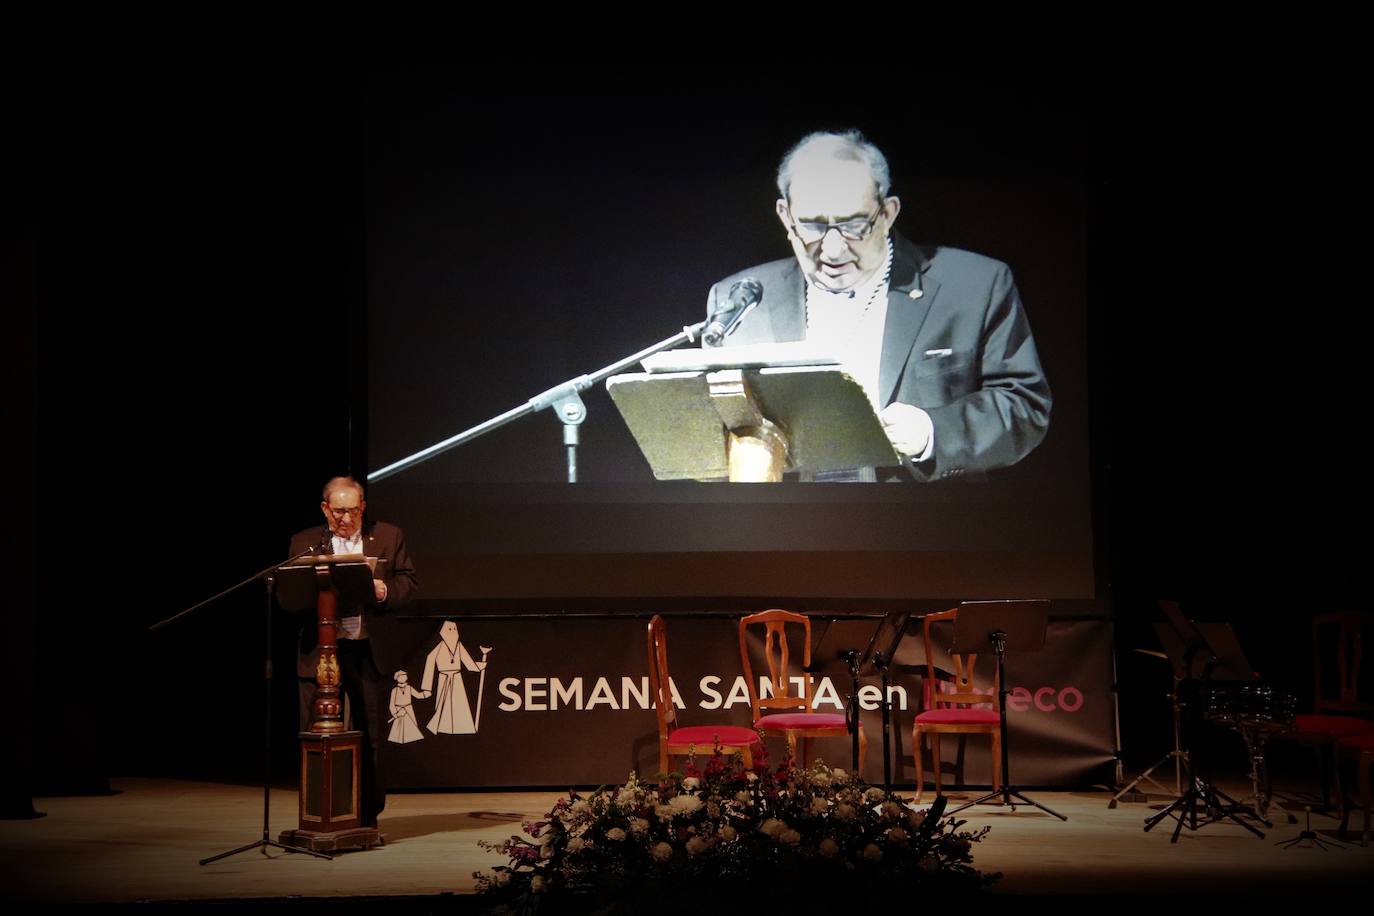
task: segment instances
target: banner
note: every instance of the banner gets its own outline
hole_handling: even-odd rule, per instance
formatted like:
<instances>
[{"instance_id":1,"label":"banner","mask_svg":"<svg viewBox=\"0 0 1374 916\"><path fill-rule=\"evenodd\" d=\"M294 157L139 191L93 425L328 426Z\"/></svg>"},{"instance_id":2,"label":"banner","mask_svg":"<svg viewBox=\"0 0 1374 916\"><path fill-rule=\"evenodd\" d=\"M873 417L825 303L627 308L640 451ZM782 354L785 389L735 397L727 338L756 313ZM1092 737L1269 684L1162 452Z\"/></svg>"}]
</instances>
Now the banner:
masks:
<instances>
[{"instance_id":1,"label":"banner","mask_svg":"<svg viewBox=\"0 0 1374 916\"><path fill-rule=\"evenodd\" d=\"M405 668L394 674L383 751L390 785L396 788L422 788L596 785L623 781L631 771L650 777L658 770L658 723L650 701L646 614L546 618L433 618L409 620L417 647ZM1007 657L1010 767L1015 784L1030 786L1079 786L1110 783L1115 773L1116 714L1112 680L1112 631L1107 619L1052 619L1041 652ZM669 666L681 725L751 725L752 715L739 649L737 617L718 616L667 616ZM895 656L888 693L892 703L890 742L894 783L915 783L910 730L920 706L925 669L919 625L913 624ZM842 712L853 682L836 649L865 647L878 619L848 618L835 622L813 617L817 711ZM990 742L984 736L945 737L942 744L945 784L987 784L990 779ZM879 677L865 671L859 691L867 748L863 777L881 784L883 768ZM813 740L810 754L837 766L852 767L849 738ZM990 692L995 666L991 653L977 658L976 686ZM779 763L787 749L782 739L768 740L770 762ZM803 651L800 638L792 644L793 674L799 678ZM764 672L761 647L751 644L755 678ZM927 781L932 762L926 748Z\"/></svg>"}]
</instances>

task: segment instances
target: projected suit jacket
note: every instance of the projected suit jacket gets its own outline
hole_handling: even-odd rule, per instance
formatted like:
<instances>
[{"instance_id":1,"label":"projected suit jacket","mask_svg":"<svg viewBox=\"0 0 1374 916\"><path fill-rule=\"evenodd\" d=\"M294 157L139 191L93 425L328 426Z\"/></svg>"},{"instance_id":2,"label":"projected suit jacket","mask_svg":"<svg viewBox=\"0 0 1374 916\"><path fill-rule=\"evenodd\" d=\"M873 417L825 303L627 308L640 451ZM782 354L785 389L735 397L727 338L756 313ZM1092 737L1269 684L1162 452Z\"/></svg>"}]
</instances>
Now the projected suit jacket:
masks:
<instances>
[{"instance_id":1,"label":"projected suit jacket","mask_svg":"<svg viewBox=\"0 0 1374 916\"><path fill-rule=\"evenodd\" d=\"M384 522L374 522L365 526L363 536L365 556L382 558L382 580L387 586L388 595L385 602L368 601L361 609L371 646L372 657L381 675L388 676L405 661L404 653L407 648L396 624L394 614L405 607L416 593L418 586L415 570L406 550L404 534L400 528ZM314 650L317 636L317 625L313 613L306 613L300 636L297 672L300 677L313 678L315 674ZM322 525L299 532L291 538L289 555L293 556L312 546L323 544L332 551L332 542L328 528ZM357 614L360 609L339 607L338 614L340 618Z\"/></svg>"},{"instance_id":2,"label":"projected suit jacket","mask_svg":"<svg viewBox=\"0 0 1374 916\"><path fill-rule=\"evenodd\" d=\"M878 402L885 405L900 401L926 410L934 425L933 455L909 468L917 480L936 480L1012 465L1030 453L1043 439L1048 428L1052 400L1022 304L1007 264L953 247L917 247L894 233L894 255L880 360ZM708 315L724 302L732 283L747 276L759 280L763 287L763 299L728 339L729 344L796 341L806 336L805 280L794 256L741 271L714 284L708 296Z\"/></svg>"}]
</instances>

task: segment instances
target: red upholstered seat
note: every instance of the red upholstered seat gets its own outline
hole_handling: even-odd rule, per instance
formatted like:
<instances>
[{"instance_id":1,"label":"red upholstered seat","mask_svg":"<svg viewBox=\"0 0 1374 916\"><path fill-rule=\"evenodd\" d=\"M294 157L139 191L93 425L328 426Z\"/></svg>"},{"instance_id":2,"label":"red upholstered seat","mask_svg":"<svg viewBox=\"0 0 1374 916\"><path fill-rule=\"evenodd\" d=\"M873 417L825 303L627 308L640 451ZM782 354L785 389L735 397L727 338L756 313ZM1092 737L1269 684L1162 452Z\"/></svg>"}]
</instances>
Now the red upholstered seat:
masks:
<instances>
[{"instance_id":1,"label":"red upholstered seat","mask_svg":"<svg viewBox=\"0 0 1374 916\"><path fill-rule=\"evenodd\" d=\"M673 699L672 683L668 665L666 626L660 615L653 615L647 627L647 644L651 690L658 728L659 744L659 772L670 773L671 758L698 754L709 757L718 744L722 754L739 754L746 769L752 768L754 748L762 749L762 743L754 730L743 726L720 724L713 725L681 726Z\"/></svg>"},{"instance_id":2,"label":"red upholstered seat","mask_svg":"<svg viewBox=\"0 0 1374 916\"><path fill-rule=\"evenodd\" d=\"M919 713L916 717L916 722L923 725L937 724L1000 725L999 712L990 709L970 708L938 708Z\"/></svg>"},{"instance_id":3,"label":"red upholstered seat","mask_svg":"<svg viewBox=\"0 0 1374 916\"><path fill-rule=\"evenodd\" d=\"M1374 751L1374 731L1354 735L1344 736L1338 739L1339 743L1342 748L1360 751Z\"/></svg>"},{"instance_id":4,"label":"red upholstered seat","mask_svg":"<svg viewBox=\"0 0 1374 916\"><path fill-rule=\"evenodd\" d=\"M748 747L760 742L757 733L751 729L739 726L688 726L673 730L668 737L668 744L673 745L696 745L707 753L717 742L723 747Z\"/></svg>"},{"instance_id":5,"label":"red upholstered seat","mask_svg":"<svg viewBox=\"0 0 1374 916\"><path fill-rule=\"evenodd\" d=\"M1350 716L1311 714L1302 714L1295 717L1295 727L1298 732L1321 734L1334 736L1355 735L1366 733L1374 733L1374 721Z\"/></svg>"},{"instance_id":6,"label":"red upholstered seat","mask_svg":"<svg viewBox=\"0 0 1374 916\"><path fill-rule=\"evenodd\" d=\"M787 741L789 757L805 764L811 763L810 741L821 738L857 738L858 750L857 770L862 771L866 750L866 737L861 723L857 723L857 735L851 735L844 714L813 712L815 679L811 673L811 622L805 615L778 609L771 609L742 617L738 626L739 648L755 726L765 735L782 737ZM750 627L762 631L762 655L768 672L766 681L755 678L749 643ZM796 643L802 651L802 673L799 690L795 688L790 666L791 643ZM790 642L788 635L789 626L793 630Z\"/></svg>"},{"instance_id":7,"label":"red upholstered seat","mask_svg":"<svg viewBox=\"0 0 1374 916\"><path fill-rule=\"evenodd\" d=\"M949 663L954 671L937 671L934 663L936 656L931 627L938 624L952 626L958 615L958 608L924 615L922 628L926 667L922 693L924 710L915 716L912 727L912 743L914 762L916 766L917 802L921 800L924 790L924 753L926 736L930 738L936 795L941 794L941 736L951 736L963 740L968 735L987 735L991 744L992 783L994 790L1001 788L1000 682L994 668L994 680L990 688L978 688L974 682L975 654L963 655L948 652Z\"/></svg>"},{"instance_id":8,"label":"red upholstered seat","mask_svg":"<svg viewBox=\"0 0 1374 916\"><path fill-rule=\"evenodd\" d=\"M846 728L846 717L842 714L810 713L767 714L754 722L757 728L771 729Z\"/></svg>"}]
</instances>

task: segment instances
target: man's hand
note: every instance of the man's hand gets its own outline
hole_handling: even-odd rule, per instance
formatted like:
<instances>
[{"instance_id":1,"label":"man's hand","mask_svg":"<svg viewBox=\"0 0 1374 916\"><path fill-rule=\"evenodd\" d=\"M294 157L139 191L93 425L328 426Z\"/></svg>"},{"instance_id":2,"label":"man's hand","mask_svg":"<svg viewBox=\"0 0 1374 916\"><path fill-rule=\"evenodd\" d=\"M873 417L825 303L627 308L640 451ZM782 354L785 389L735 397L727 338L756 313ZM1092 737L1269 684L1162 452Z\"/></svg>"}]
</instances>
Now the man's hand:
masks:
<instances>
[{"instance_id":1,"label":"man's hand","mask_svg":"<svg viewBox=\"0 0 1374 916\"><path fill-rule=\"evenodd\" d=\"M388 590L386 584L381 579L374 579L374 590L376 601L380 603L385 601L388 594Z\"/></svg>"},{"instance_id":2,"label":"man's hand","mask_svg":"<svg viewBox=\"0 0 1374 916\"><path fill-rule=\"evenodd\" d=\"M887 435L896 450L907 457L920 458L925 452L930 443L933 432L933 425L928 414L921 409L908 404L894 402L882 410L879 415Z\"/></svg>"}]
</instances>

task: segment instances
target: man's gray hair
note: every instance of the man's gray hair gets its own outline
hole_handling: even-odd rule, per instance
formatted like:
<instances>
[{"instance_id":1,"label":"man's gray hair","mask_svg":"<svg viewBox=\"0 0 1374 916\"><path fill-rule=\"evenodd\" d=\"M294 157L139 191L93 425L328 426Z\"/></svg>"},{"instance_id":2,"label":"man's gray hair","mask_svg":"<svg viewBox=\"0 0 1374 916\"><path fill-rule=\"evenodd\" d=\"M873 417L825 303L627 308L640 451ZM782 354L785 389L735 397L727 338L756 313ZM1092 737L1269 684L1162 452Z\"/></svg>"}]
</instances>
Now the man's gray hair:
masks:
<instances>
[{"instance_id":1,"label":"man's gray hair","mask_svg":"<svg viewBox=\"0 0 1374 916\"><path fill-rule=\"evenodd\" d=\"M794 163L799 156L828 153L833 159L862 162L867 165L880 201L887 197L891 182L889 166L883 153L856 129L840 132L814 132L806 136L790 149L783 158L778 170L777 183L780 195L788 201Z\"/></svg>"},{"instance_id":2,"label":"man's gray hair","mask_svg":"<svg viewBox=\"0 0 1374 916\"><path fill-rule=\"evenodd\" d=\"M360 502L365 499L364 487L353 478L348 476L337 476L330 479L324 486L322 500L327 503L332 492L338 489L351 488L357 492Z\"/></svg>"}]
</instances>

